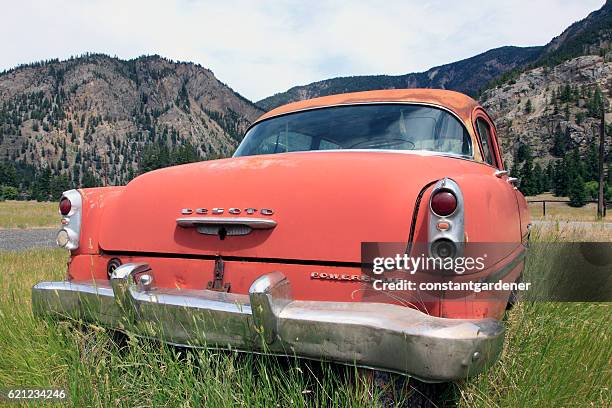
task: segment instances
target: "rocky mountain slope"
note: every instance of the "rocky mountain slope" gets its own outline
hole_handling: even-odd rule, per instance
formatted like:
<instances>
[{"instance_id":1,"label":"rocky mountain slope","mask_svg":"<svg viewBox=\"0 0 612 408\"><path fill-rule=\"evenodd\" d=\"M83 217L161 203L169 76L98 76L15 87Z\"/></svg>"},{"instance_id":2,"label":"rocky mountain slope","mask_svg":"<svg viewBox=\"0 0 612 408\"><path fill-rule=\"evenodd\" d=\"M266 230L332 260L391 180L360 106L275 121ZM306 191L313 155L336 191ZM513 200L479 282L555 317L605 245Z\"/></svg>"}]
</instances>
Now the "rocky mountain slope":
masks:
<instances>
[{"instance_id":1,"label":"rocky mountain slope","mask_svg":"<svg viewBox=\"0 0 612 408\"><path fill-rule=\"evenodd\" d=\"M597 143L600 108L602 99L609 111L612 94L612 3L607 2L602 8L589 14L586 18L575 23L545 46L538 60L525 69L508 72L481 92L480 100L496 120L506 163L512 167L517 148L522 144L529 146L536 161L544 165L554 158L563 156L563 151L577 147L583 153L592 145ZM612 120L611 114L606 112L606 122Z\"/></svg>"},{"instance_id":2,"label":"rocky mountain slope","mask_svg":"<svg viewBox=\"0 0 612 408\"><path fill-rule=\"evenodd\" d=\"M0 75L0 160L7 160L20 166L49 167L53 174L66 174L78 185L84 174L90 172L106 184L123 184L139 172L139 163L145 146L162 145L171 151L189 145L191 156L197 155L206 158L229 155L237 145L244 130L262 111L215 78L211 71L191 63L176 63L157 56L142 57L126 61L104 55L87 55L65 61L51 61L20 67Z\"/></svg>"},{"instance_id":3,"label":"rocky mountain slope","mask_svg":"<svg viewBox=\"0 0 612 408\"><path fill-rule=\"evenodd\" d=\"M555 151L555 145L562 141L565 151L577 146L583 152L593 144L597 144L599 135L599 109L601 98L609 101L612 96L612 55L606 52L605 56L584 56L575 58L552 67L544 66L525 71L505 84L484 92L480 100L494 118L504 154L504 160L508 166L514 167L514 155L521 144L529 146L536 161L542 163L543 167L554 157L561 157L564 151ZM612 114L606 113L606 121L612 120Z\"/></svg>"},{"instance_id":4,"label":"rocky mountain slope","mask_svg":"<svg viewBox=\"0 0 612 408\"><path fill-rule=\"evenodd\" d=\"M508 46L491 50L467 59L432 68L426 72L405 74L397 76L381 75L342 77L329 79L301 86L294 87L285 92L273 95L257 102L258 106L265 110L269 110L283 104L300 100L340 93L377 89L422 88L439 88L456 90L467 94L474 95L492 80L507 72L524 67L533 62L540 56L543 47L514 47Z\"/></svg>"}]
</instances>

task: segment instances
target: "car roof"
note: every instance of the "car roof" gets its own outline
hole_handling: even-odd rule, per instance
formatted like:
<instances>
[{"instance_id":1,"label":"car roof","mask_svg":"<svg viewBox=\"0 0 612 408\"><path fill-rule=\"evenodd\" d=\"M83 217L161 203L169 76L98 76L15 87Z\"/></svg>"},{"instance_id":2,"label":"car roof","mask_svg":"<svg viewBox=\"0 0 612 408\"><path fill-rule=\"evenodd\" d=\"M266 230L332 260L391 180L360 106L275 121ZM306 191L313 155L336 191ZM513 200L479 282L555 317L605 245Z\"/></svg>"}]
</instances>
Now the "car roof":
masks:
<instances>
[{"instance_id":1,"label":"car roof","mask_svg":"<svg viewBox=\"0 0 612 408\"><path fill-rule=\"evenodd\" d=\"M472 98L464 94L453 91L438 89L420 89L400 89L380 90L346 93L320 97L291 103L280 106L266 113L257 119L256 123L271 117L298 111L346 104L407 102L430 104L442 106L452 111L464 121L469 123L472 112L479 104Z\"/></svg>"}]
</instances>

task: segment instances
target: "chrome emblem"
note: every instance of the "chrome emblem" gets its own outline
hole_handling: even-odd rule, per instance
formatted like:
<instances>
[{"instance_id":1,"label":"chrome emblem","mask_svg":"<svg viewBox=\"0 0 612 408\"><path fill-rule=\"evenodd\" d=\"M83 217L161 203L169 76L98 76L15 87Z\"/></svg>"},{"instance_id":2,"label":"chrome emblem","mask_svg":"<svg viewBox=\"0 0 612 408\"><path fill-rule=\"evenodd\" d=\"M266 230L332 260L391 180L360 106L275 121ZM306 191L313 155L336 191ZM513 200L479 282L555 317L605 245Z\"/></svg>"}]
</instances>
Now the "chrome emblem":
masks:
<instances>
[{"instance_id":1,"label":"chrome emblem","mask_svg":"<svg viewBox=\"0 0 612 408\"><path fill-rule=\"evenodd\" d=\"M252 215L258 213L265 216L270 216L274 214L273 210L268 208L264 208L258 209L249 207L243 210L239 208L235 207L231 207L226 211L230 214L235 215L239 215L244 211L245 214ZM201 214L208 214L209 210L206 208L196 208L195 210L191 208L184 208L180 211L182 215ZM226 210L224 208L217 207L210 209L210 213L216 215L223 214Z\"/></svg>"}]
</instances>

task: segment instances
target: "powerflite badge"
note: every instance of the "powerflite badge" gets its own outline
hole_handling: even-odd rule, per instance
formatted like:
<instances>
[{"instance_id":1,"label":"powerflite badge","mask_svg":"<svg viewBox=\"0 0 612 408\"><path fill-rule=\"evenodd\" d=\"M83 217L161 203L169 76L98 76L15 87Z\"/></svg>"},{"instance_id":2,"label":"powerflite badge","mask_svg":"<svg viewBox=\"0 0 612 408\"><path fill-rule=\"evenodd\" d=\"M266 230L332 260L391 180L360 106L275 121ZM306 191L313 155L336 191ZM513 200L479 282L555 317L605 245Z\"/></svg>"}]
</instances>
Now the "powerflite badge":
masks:
<instances>
[{"instance_id":1,"label":"powerflite badge","mask_svg":"<svg viewBox=\"0 0 612 408\"><path fill-rule=\"evenodd\" d=\"M333 280L342 281L355 281L368 282L374 280L370 276L366 275L350 274L326 273L324 272L312 272L310 275L311 279Z\"/></svg>"},{"instance_id":2,"label":"powerflite badge","mask_svg":"<svg viewBox=\"0 0 612 408\"><path fill-rule=\"evenodd\" d=\"M274 214L274 210L267 208L258 209L254 208L247 208L243 209L235 207L232 207L227 210L227 213L234 215L240 214L243 212L248 215L259 214L267 216L270 216ZM180 213L184 215L197 214L208 214L208 213L217 215L225 213L225 208L216 207L211 209L203 208L183 208Z\"/></svg>"},{"instance_id":3,"label":"powerflite badge","mask_svg":"<svg viewBox=\"0 0 612 408\"><path fill-rule=\"evenodd\" d=\"M310 277L311 279L324 280L336 281L345 282L357 282L372 283L376 281L385 282L397 282L402 280L398 278L385 278L377 276L373 277L366 274L345 274L321 272L311 272Z\"/></svg>"}]
</instances>

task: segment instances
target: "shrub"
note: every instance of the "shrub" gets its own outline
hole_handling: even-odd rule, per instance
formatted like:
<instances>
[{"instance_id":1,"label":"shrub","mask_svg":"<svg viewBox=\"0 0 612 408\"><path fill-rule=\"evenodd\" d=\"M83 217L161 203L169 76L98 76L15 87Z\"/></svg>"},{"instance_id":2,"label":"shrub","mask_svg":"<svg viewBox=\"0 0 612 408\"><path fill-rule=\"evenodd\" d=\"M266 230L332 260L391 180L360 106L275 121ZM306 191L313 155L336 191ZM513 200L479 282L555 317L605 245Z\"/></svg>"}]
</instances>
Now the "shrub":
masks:
<instances>
[{"instance_id":1,"label":"shrub","mask_svg":"<svg viewBox=\"0 0 612 408\"><path fill-rule=\"evenodd\" d=\"M19 198L19 192L17 188L16 187L8 186L0 186L0 198L3 200L15 200Z\"/></svg>"},{"instance_id":2,"label":"shrub","mask_svg":"<svg viewBox=\"0 0 612 408\"><path fill-rule=\"evenodd\" d=\"M586 183L585 184L585 188L588 199L597 200L598 196L599 183L596 181L590 181Z\"/></svg>"}]
</instances>

